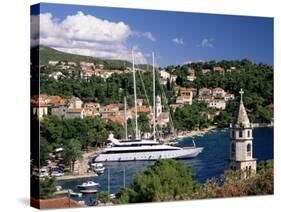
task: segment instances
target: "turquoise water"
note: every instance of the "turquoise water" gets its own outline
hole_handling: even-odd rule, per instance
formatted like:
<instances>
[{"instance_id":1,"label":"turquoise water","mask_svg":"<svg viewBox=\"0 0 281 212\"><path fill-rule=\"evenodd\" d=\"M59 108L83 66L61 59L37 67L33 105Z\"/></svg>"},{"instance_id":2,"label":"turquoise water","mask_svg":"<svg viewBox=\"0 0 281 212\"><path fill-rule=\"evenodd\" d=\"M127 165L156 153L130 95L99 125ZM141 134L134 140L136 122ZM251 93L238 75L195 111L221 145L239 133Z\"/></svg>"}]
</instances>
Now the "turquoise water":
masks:
<instances>
[{"instance_id":1,"label":"turquoise water","mask_svg":"<svg viewBox=\"0 0 281 212\"><path fill-rule=\"evenodd\" d=\"M179 160L186 165L191 166L193 171L195 174L194 179L203 182L207 179L213 177L222 175L225 167L225 161L229 155L229 129L224 129L220 130L214 130L209 132L203 136L198 136L194 137L197 146L204 147L203 152L193 159ZM100 184L98 191L108 191L108 170L110 170L110 193L117 193L124 185L124 167L125 169L125 182L126 186L130 185L134 174L139 171L144 169L146 166L155 163L152 161L133 161L131 162L117 162L105 163L106 169L104 174L94 178L85 180L83 179L59 182L59 185L66 189L71 189L77 192L76 186L88 180L92 180ZM273 159L273 128L255 128L253 132L254 139L253 143L254 153L254 157L258 159L258 161L263 160ZM72 198L76 200L84 200L90 206L96 195L85 195L80 198ZM192 146L192 138L186 138L179 142L179 146Z\"/></svg>"}]
</instances>

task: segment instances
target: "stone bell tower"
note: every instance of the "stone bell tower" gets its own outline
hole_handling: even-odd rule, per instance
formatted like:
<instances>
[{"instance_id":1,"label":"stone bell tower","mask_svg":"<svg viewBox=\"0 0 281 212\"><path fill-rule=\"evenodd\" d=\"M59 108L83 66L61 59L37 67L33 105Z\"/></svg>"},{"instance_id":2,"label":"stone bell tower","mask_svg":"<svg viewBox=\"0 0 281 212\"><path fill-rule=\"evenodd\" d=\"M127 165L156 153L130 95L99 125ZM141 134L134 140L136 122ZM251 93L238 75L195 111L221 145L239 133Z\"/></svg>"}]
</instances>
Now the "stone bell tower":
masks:
<instances>
[{"instance_id":1,"label":"stone bell tower","mask_svg":"<svg viewBox=\"0 0 281 212\"><path fill-rule=\"evenodd\" d=\"M239 108L232 124L230 124L230 156L226 163L227 169L230 169L234 171L241 171L242 178L248 178L251 176L255 175L256 171L256 160L253 156L253 147L252 140L253 142L252 131L252 125L249 120L246 110L243 103L243 96L244 92L241 88L240 92L240 103Z\"/></svg>"},{"instance_id":2,"label":"stone bell tower","mask_svg":"<svg viewBox=\"0 0 281 212\"><path fill-rule=\"evenodd\" d=\"M162 113L162 109L161 98L162 97L158 96L156 98L156 110L155 108L156 112L155 110L156 114L156 116L155 114L156 118Z\"/></svg>"}]
</instances>

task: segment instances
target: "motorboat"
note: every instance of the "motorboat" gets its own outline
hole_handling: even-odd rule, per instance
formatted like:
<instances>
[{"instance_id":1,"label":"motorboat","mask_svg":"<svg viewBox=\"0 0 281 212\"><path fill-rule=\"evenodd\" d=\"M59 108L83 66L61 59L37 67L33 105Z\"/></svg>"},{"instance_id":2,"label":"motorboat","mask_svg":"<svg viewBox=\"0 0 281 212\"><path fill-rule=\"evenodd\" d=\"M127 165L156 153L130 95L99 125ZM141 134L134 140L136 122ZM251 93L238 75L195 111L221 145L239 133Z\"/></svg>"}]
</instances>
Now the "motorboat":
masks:
<instances>
[{"instance_id":1,"label":"motorboat","mask_svg":"<svg viewBox=\"0 0 281 212\"><path fill-rule=\"evenodd\" d=\"M92 163L91 166L94 172L96 172L98 174L103 174L105 169L105 168L102 163Z\"/></svg>"},{"instance_id":2,"label":"motorboat","mask_svg":"<svg viewBox=\"0 0 281 212\"><path fill-rule=\"evenodd\" d=\"M82 197L82 193L76 192L70 192L70 196L77 197Z\"/></svg>"},{"instance_id":3,"label":"motorboat","mask_svg":"<svg viewBox=\"0 0 281 212\"><path fill-rule=\"evenodd\" d=\"M82 189L89 189L99 185L99 183L96 183L92 181L88 181L83 183L82 184L77 186L77 188Z\"/></svg>"}]
</instances>

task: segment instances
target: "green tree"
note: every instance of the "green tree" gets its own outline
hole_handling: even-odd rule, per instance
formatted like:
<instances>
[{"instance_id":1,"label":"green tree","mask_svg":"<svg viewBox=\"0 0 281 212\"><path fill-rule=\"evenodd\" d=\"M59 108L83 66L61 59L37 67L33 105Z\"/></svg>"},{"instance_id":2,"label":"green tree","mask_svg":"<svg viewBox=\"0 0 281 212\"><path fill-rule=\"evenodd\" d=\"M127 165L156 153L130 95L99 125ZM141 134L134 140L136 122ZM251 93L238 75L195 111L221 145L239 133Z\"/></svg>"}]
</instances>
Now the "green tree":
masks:
<instances>
[{"instance_id":1,"label":"green tree","mask_svg":"<svg viewBox=\"0 0 281 212\"><path fill-rule=\"evenodd\" d=\"M103 192L99 192L97 197L98 198L96 199L102 203L104 203L104 204L109 202L110 200L110 198L108 192L101 191Z\"/></svg>"},{"instance_id":2,"label":"green tree","mask_svg":"<svg viewBox=\"0 0 281 212\"><path fill-rule=\"evenodd\" d=\"M40 178L39 183L39 193L40 199L47 199L53 197L53 193L56 191L55 182L54 178L51 178L48 177L44 178Z\"/></svg>"},{"instance_id":3,"label":"green tree","mask_svg":"<svg viewBox=\"0 0 281 212\"><path fill-rule=\"evenodd\" d=\"M117 195L116 203L135 202L145 202L158 201L178 199L183 199L184 197L189 195L197 189L197 183L192 181L192 173L191 168L186 167L179 162L174 160L167 159L165 160L158 160L155 164L136 174L133 179L133 182L130 188L126 189L122 189Z\"/></svg>"},{"instance_id":4,"label":"green tree","mask_svg":"<svg viewBox=\"0 0 281 212\"><path fill-rule=\"evenodd\" d=\"M71 172L72 171L74 171L74 165L76 161L82 157L81 146L79 140L75 139L64 140L65 145L64 146L63 158L65 163L70 165Z\"/></svg>"}]
</instances>

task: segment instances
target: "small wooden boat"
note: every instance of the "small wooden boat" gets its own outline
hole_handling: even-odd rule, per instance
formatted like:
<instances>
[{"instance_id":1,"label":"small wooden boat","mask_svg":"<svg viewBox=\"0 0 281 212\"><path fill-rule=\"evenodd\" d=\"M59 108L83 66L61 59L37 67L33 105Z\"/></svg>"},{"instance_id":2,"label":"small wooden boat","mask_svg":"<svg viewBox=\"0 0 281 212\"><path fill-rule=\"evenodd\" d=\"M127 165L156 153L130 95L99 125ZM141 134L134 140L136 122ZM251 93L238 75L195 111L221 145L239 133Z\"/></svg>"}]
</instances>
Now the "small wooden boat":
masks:
<instances>
[{"instance_id":1,"label":"small wooden boat","mask_svg":"<svg viewBox=\"0 0 281 212\"><path fill-rule=\"evenodd\" d=\"M86 190L81 190L79 191L83 194L93 194L99 192L97 190L93 189L90 189Z\"/></svg>"}]
</instances>

